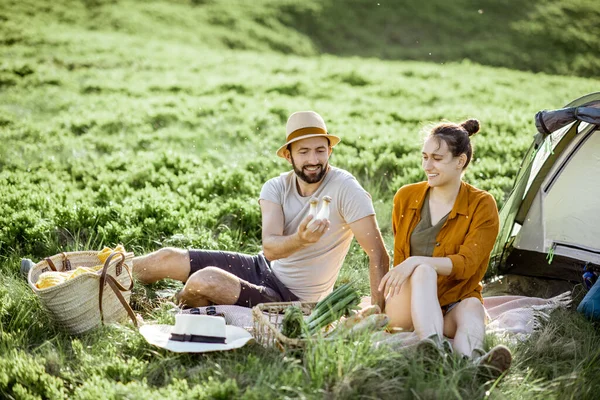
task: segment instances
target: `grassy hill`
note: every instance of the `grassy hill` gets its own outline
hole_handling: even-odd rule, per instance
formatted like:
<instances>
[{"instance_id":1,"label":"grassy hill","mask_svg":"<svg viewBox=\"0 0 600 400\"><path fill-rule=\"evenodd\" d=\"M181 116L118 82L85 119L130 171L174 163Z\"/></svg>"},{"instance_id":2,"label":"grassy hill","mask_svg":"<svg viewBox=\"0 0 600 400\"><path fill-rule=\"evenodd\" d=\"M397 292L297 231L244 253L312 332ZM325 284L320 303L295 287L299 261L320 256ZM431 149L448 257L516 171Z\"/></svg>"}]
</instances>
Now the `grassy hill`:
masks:
<instances>
[{"instance_id":1,"label":"grassy hill","mask_svg":"<svg viewBox=\"0 0 600 400\"><path fill-rule=\"evenodd\" d=\"M417 7L380 4L367 14L366 3L278 1L233 2L227 1L0 1L0 359L0 394L7 398L245 398L287 397L431 396L432 391L454 397L483 397L488 389L497 397L591 397L598 392L598 333L580 316L565 312L546 325L539 335L522 345L513 345L518 363L501 386L486 386L466 363L447 364L435 375L426 371L418 359L372 351L367 343L329 348L316 347L301 357L282 357L278 352L251 346L239 352L201 356L174 356L147 345L131 326L109 327L77 339L55 330L17 270L20 256L37 259L63 251L99 248L120 243L139 254L167 245L255 252L260 248L260 214L256 200L263 181L290 168L273 154L283 140L285 120L292 111L314 109L323 115L331 131L343 137L330 162L355 174L372 195L386 242L391 243L390 215L392 195L401 185L422 179L418 152L422 127L440 120L481 119L482 130L475 140L475 159L465 179L491 192L501 205L534 131L533 114L540 109L561 107L572 99L598 89L598 79L484 67L478 63L537 69L524 64L501 64L464 56L466 34L458 41L425 27L442 23L445 32L461 31L470 17L434 19L436 1ZM166 302L152 294L163 286L136 287L135 307L147 320L173 321ZM369 290L364 252L353 245L339 280L359 279L363 295ZM415 38L408 33L423 32L418 41L448 52L444 59L421 57L417 47L392 45L391 38ZM502 22L565 9L565 3L535 2L527 13L506 12ZM481 51L488 56L519 63L519 58L498 55L535 53L509 31L514 47L500 40L509 51ZM422 21L403 32L382 26L384 15L392 21ZM595 25L582 18L572 36L584 28L592 35ZM483 19L502 7L479 3ZM474 47L495 49L491 36ZM571 2L577 10L589 3ZM550 70L571 75L585 72ZM455 9L446 7L441 15L446 16ZM408 58L437 61L396 61ZM468 29L480 30L489 22Z\"/></svg>"},{"instance_id":2,"label":"grassy hill","mask_svg":"<svg viewBox=\"0 0 600 400\"><path fill-rule=\"evenodd\" d=\"M600 17L600 10L594 0L555 1L543 0L527 1L461 0L448 2L443 0L414 1L328 0L300 6L295 1L284 7L284 23L306 33L319 51L340 55L355 55L388 59L431 61L441 63L467 59L480 64L568 75L599 76L600 28L596 22Z\"/></svg>"},{"instance_id":3,"label":"grassy hill","mask_svg":"<svg viewBox=\"0 0 600 400\"><path fill-rule=\"evenodd\" d=\"M441 63L469 60L480 64L555 74L598 77L600 69L600 12L595 0L534 0L530 1L458 0L450 2L439 0L415 1L337 0L212 0L134 1L100 0L46 2L29 0L24 2L3 0L7 7L0 13L2 42L10 45L40 39L34 22L63 29L65 25L97 31L112 31L135 34L150 38L205 47L278 52L303 56L322 54L369 57L398 60L417 60Z\"/></svg>"}]
</instances>

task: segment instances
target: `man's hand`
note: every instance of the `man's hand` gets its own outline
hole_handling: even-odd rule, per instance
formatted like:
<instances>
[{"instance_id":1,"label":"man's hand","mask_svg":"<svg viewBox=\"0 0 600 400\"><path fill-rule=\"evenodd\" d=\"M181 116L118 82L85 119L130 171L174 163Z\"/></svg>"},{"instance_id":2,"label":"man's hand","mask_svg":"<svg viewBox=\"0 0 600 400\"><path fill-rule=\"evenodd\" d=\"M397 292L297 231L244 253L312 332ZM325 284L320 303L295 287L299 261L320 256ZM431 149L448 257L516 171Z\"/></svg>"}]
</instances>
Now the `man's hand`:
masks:
<instances>
[{"instance_id":1,"label":"man's hand","mask_svg":"<svg viewBox=\"0 0 600 400\"><path fill-rule=\"evenodd\" d=\"M329 228L331 222L327 219L323 219L315 220L311 227L307 228L309 222L313 219L313 215L308 215L301 223L298 229L298 235L301 241L305 243L314 243L318 241Z\"/></svg>"},{"instance_id":2,"label":"man's hand","mask_svg":"<svg viewBox=\"0 0 600 400\"><path fill-rule=\"evenodd\" d=\"M311 227L307 229L308 222L312 220L312 216L305 218L301 223L296 233L285 236L283 235L284 225L284 215L281 205L264 200L260 201L262 216L262 237L263 251L265 256L268 260L272 261L288 257L300 250L318 241L329 228L329 220L316 220Z\"/></svg>"},{"instance_id":3,"label":"man's hand","mask_svg":"<svg viewBox=\"0 0 600 400\"><path fill-rule=\"evenodd\" d=\"M388 272L382 279L378 289L385 297L399 295L402 284L410 277L417 266L422 263L419 258L414 256L408 258Z\"/></svg>"}]
</instances>

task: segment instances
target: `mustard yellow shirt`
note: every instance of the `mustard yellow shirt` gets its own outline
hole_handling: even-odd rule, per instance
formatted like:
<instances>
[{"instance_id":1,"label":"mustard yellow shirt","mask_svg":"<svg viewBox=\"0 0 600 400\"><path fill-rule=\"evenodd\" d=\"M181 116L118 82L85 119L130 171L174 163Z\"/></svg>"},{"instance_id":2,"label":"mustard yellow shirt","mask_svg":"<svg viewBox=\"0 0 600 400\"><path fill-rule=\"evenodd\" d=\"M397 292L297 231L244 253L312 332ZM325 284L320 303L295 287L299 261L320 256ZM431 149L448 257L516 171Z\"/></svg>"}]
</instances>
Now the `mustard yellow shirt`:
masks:
<instances>
[{"instance_id":1,"label":"mustard yellow shirt","mask_svg":"<svg viewBox=\"0 0 600 400\"><path fill-rule=\"evenodd\" d=\"M447 257L451 259L453 266L449 276L438 275L438 298L441 307L469 297L476 297L483 302L481 294L482 286L481 281L487 269L491 251L499 230L499 218L495 199L488 193L462 181L456 201L446 221L437 236L433 257ZM398 190L394 197L392 217L392 225L394 236L394 267L410 256L410 235L420 220L423 203L429 188L427 181L404 186Z\"/></svg>"}]
</instances>

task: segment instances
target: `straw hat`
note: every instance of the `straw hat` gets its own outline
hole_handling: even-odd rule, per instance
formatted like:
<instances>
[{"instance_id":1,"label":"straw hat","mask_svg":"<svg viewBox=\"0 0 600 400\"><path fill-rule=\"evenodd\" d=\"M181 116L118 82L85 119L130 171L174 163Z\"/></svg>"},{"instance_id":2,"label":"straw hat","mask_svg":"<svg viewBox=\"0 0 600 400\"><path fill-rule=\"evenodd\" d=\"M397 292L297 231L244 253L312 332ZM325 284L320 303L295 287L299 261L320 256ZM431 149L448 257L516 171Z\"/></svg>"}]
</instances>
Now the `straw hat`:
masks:
<instances>
[{"instance_id":1,"label":"straw hat","mask_svg":"<svg viewBox=\"0 0 600 400\"><path fill-rule=\"evenodd\" d=\"M331 148L340 142L340 138L328 133L324 120L320 115L313 111L300 111L292 114L288 119L286 126L286 143L278 149L276 154L280 157L285 158L284 151L290 143L313 137L323 136L329 138Z\"/></svg>"},{"instance_id":2,"label":"straw hat","mask_svg":"<svg viewBox=\"0 0 600 400\"><path fill-rule=\"evenodd\" d=\"M252 339L252 335L241 327L226 325L224 317L192 314L176 314L175 319L175 325L143 325L139 331L149 343L174 352L190 352L197 353L235 349L243 346Z\"/></svg>"}]
</instances>

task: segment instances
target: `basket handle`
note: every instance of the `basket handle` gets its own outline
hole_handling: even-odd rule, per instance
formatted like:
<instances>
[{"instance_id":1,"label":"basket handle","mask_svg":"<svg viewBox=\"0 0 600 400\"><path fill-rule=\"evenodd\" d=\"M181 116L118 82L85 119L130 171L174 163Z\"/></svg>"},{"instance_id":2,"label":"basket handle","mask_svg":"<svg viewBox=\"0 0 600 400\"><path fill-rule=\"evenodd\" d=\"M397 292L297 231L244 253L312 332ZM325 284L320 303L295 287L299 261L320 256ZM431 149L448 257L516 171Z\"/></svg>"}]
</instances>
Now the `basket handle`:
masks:
<instances>
[{"instance_id":1,"label":"basket handle","mask_svg":"<svg viewBox=\"0 0 600 400\"><path fill-rule=\"evenodd\" d=\"M72 268L70 260L67 257L66 253L62 252L61 254L63 257L63 271L70 271Z\"/></svg>"},{"instance_id":2,"label":"basket handle","mask_svg":"<svg viewBox=\"0 0 600 400\"><path fill-rule=\"evenodd\" d=\"M70 261L67 257L66 253L62 251L61 255L63 256L63 262L62 260L63 267L62 271L70 271L72 268ZM55 265L49 256L45 260L52 271L58 271Z\"/></svg>"},{"instance_id":3,"label":"basket handle","mask_svg":"<svg viewBox=\"0 0 600 400\"><path fill-rule=\"evenodd\" d=\"M125 257L124 253L116 253L112 252L106 260L101 273L99 285L99 307L102 325L104 323L104 319L102 305L104 287L107 282L127 312L130 318L136 327L138 326L136 317L132 309L123 296L121 292L130 290L133 288L134 284L133 278L129 269L125 263L125 269L129 275L131 284L130 283L129 289L123 286L112 276L107 274L107 270L113 257L120 254L121 258L116 266L116 270L120 271L124 263Z\"/></svg>"},{"instance_id":4,"label":"basket handle","mask_svg":"<svg viewBox=\"0 0 600 400\"><path fill-rule=\"evenodd\" d=\"M48 256L45 260L52 271L57 271L57 269L53 262L52 261Z\"/></svg>"}]
</instances>

